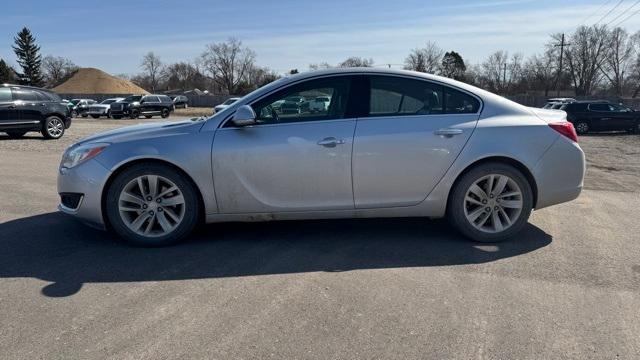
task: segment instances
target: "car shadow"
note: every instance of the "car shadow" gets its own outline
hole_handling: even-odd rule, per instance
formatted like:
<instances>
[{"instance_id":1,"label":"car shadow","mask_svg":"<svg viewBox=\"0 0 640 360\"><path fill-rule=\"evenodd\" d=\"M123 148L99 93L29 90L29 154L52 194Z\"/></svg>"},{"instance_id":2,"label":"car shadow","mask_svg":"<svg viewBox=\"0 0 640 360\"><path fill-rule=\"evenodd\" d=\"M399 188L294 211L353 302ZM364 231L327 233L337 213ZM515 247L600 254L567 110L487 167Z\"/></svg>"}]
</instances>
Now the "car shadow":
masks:
<instances>
[{"instance_id":1,"label":"car shadow","mask_svg":"<svg viewBox=\"0 0 640 360\"><path fill-rule=\"evenodd\" d=\"M441 266L486 263L531 252L550 244L553 238L542 230L529 224L516 239L500 244L481 244L472 242L458 235L442 220L434 221L423 219L366 219L213 224L205 226L185 242L175 246L162 248L136 248L118 241L115 235L90 228L60 213L49 213L0 223L0 278L28 277L53 282L42 289L42 294L51 297L64 297L77 293L84 283L134 282L231 277L325 271L332 272L368 269Z\"/></svg>"},{"instance_id":2,"label":"car shadow","mask_svg":"<svg viewBox=\"0 0 640 360\"><path fill-rule=\"evenodd\" d=\"M23 140L23 141L30 140L47 140L38 132L36 132L28 133L21 137L16 139L10 137L4 133L0 131L0 141L12 140L16 141Z\"/></svg>"}]
</instances>

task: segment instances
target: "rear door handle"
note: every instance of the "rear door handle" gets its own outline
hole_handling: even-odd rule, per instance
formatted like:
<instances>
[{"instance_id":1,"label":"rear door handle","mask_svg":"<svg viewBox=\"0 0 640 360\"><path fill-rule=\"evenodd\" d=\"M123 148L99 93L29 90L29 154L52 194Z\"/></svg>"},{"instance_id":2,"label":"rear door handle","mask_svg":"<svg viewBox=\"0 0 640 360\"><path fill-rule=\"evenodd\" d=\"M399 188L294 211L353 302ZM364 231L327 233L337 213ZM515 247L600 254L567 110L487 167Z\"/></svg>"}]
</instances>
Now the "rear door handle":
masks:
<instances>
[{"instance_id":1,"label":"rear door handle","mask_svg":"<svg viewBox=\"0 0 640 360\"><path fill-rule=\"evenodd\" d=\"M463 133L463 129L449 128L442 128L444 129L439 129L434 132L437 135L447 137L451 137L455 135L458 135Z\"/></svg>"},{"instance_id":2,"label":"rear door handle","mask_svg":"<svg viewBox=\"0 0 640 360\"><path fill-rule=\"evenodd\" d=\"M317 142L317 144L325 147L332 148L337 146L338 145L345 144L345 140L343 139L338 139L334 137L327 137Z\"/></svg>"}]
</instances>

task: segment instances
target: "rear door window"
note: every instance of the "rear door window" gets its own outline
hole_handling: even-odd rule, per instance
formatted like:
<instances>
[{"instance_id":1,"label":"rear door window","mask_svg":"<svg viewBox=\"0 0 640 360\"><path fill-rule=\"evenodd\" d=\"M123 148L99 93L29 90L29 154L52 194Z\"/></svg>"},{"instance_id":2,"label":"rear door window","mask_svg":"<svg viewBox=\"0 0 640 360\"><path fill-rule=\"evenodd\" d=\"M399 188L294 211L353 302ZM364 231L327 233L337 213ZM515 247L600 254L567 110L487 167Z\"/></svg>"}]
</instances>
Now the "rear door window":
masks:
<instances>
[{"instance_id":1,"label":"rear door window","mask_svg":"<svg viewBox=\"0 0 640 360\"><path fill-rule=\"evenodd\" d=\"M9 88L3 87L1 88L0 89L0 102L8 102L12 101L12 96L11 91Z\"/></svg>"},{"instance_id":2,"label":"rear door window","mask_svg":"<svg viewBox=\"0 0 640 360\"><path fill-rule=\"evenodd\" d=\"M591 111L602 112L610 112L611 110L611 106L610 108L609 104L592 104L588 106Z\"/></svg>"},{"instance_id":3,"label":"rear door window","mask_svg":"<svg viewBox=\"0 0 640 360\"><path fill-rule=\"evenodd\" d=\"M389 76L370 76L370 102L369 117L390 116L403 116L418 115L443 114L443 86L425 81L406 78Z\"/></svg>"},{"instance_id":4,"label":"rear door window","mask_svg":"<svg viewBox=\"0 0 640 360\"><path fill-rule=\"evenodd\" d=\"M34 91L25 89L13 89L13 96L15 100L24 101L38 101L38 97Z\"/></svg>"}]
</instances>

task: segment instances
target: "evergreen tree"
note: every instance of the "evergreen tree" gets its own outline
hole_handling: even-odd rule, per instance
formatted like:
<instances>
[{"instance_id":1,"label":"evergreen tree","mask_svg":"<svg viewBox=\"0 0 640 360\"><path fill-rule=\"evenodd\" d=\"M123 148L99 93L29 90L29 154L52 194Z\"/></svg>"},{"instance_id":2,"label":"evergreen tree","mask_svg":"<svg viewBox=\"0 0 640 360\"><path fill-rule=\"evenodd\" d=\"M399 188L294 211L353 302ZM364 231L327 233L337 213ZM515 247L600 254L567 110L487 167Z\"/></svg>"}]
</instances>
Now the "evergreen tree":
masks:
<instances>
[{"instance_id":1,"label":"evergreen tree","mask_svg":"<svg viewBox=\"0 0 640 360\"><path fill-rule=\"evenodd\" d=\"M42 86L44 82L41 70L41 64L42 60L39 53L40 47L36 45L36 40L30 31L25 26L14 39L15 45L13 49L17 57L17 63L22 67L22 72L18 74L18 82L23 85Z\"/></svg>"},{"instance_id":2,"label":"evergreen tree","mask_svg":"<svg viewBox=\"0 0 640 360\"><path fill-rule=\"evenodd\" d=\"M445 54L442 60L441 69L442 75L456 80L463 81L465 76L466 66L461 56L455 51L452 51Z\"/></svg>"},{"instance_id":3,"label":"evergreen tree","mask_svg":"<svg viewBox=\"0 0 640 360\"><path fill-rule=\"evenodd\" d=\"M0 59L0 84L7 83L13 83L15 80L15 73L13 69L2 59Z\"/></svg>"}]
</instances>

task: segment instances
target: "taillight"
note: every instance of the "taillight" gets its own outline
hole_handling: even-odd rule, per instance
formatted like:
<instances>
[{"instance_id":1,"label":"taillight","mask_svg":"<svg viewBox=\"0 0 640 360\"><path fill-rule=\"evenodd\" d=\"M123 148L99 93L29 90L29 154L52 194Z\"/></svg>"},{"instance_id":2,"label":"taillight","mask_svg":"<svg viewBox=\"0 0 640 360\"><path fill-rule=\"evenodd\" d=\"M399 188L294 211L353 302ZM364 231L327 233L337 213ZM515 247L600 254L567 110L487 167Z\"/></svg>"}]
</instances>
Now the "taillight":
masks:
<instances>
[{"instance_id":1,"label":"taillight","mask_svg":"<svg viewBox=\"0 0 640 360\"><path fill-rule=\"evenodd\" d=\"M549 126L553 129L558 132L562 135L566 137L575 142L578 142L578 137L574 127L572 123L570 122L558 122L556 123L550 123Z\"/></svg>"}]
</instances>

